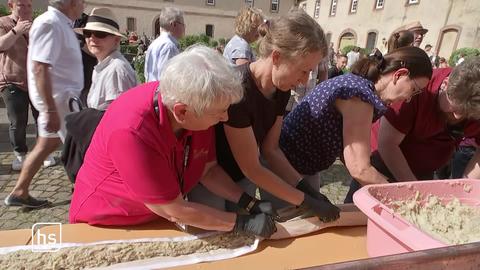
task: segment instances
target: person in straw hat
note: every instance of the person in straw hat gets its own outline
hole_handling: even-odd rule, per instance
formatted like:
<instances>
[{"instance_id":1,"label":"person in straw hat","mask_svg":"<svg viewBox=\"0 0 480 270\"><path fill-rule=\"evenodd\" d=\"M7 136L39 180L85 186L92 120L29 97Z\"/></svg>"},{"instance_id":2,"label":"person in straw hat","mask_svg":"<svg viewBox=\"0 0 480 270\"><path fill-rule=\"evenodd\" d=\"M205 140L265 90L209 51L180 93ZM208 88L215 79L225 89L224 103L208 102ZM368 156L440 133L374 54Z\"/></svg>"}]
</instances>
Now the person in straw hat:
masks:
<instances>
[{"instance_id":1,"label":"person in straw hat","mask_svg":"<svg viewBox=\"0 0 480 270\"><path fill-rule=\"evenodd\" d=\"M120 52L119 47L121 39L126 37L119 32L119 26L115 17L111 10L107 8L94 8L89 16L85 27L75 29L76 32L84 36L88 50L97 58L98 62L93 71L92 78L92 84L87 99L87 103L88 107L98 109L104 109L123 92L133 87L137 84L135 73L130 64Z\"/></svg>"},{"instance_id":2,"label":"person in straw hat","mask_svg":"<svg viewBox=\"0 0 480 270\"><path fill-rule=\"evenodd\" d=\"M414 33L414 39L413 46L417 47L421 47L420 46L423 40L423 38L428 31L428 29L425 29L419 21L416 21L405 25L404 30L407 30Z\"/></svg>"}]
</instances>

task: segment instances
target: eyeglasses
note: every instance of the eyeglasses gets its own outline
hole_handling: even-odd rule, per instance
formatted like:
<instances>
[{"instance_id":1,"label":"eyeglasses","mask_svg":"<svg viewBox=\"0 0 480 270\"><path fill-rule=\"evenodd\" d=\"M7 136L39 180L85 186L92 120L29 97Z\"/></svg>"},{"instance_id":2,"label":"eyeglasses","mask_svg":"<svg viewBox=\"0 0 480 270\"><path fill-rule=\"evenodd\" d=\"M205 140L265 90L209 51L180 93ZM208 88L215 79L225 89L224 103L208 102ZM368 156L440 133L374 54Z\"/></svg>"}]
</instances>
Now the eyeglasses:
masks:
<instances>
[{"instance_id":1,"label":"eyeglasses","mask_svg":"<svg viewBox=\"0 0 480 270\"><path fill-rule=\"evenodd\" d=\"M414 86L414 91L412 92L412 96L418 95L419 94L423 92L423 89L419 87L415 79L413 77L412 79Z\"/></svg>"},{"instance_id":2,"label":"eyeglasses","mask_svg":"<svg viewBox=\"0 0 480 270\"><path fill-rule=\"evenodd\" d=\"M86 38L90 38L93 34L96 38L103 39L107 37L107 36L111 36L112 34L106 32L98 31L83 30L83 36Z\"/></svg>"}]
</instances>

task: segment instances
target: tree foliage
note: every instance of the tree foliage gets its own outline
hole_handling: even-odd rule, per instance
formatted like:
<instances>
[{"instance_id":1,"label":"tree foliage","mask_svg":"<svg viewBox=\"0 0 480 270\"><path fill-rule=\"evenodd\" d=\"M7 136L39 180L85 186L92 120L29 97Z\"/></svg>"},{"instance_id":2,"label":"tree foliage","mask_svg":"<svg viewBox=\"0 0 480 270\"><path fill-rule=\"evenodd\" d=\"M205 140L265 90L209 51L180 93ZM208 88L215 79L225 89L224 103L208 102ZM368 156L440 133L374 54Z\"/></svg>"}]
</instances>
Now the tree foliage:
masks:
<instances>
[{"instance_id":1,"label":"tree foliage","mask_svg":"<svg viewBox=\"0 0 480 270\"><path fill-rule=\"evenodd\" d=\"M454 51L451 55L449 59L449 66L453 67L457 64L456 63L460 57L461 54L463 54L465 59L472 56L479 56L480 54L480 50L476 48L464 47L466 48L461 48Z\"/></svg>"}]
</instances>

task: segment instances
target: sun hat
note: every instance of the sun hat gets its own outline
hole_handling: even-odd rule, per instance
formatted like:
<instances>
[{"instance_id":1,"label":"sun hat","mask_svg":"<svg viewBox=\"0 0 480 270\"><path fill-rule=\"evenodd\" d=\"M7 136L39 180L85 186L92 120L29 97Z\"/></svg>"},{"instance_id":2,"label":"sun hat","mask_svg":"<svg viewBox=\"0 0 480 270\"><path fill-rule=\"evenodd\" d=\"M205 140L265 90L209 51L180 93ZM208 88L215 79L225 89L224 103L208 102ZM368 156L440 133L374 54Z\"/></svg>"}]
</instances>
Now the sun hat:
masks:
<instances>
[{"instance_id":1,"label":"sun hat","mask_svg":"<svg viewBox=\"0 0 480 270\"><path fill-rule=\"evenodd\" d=\"M423 28L423 27L419 21L416 21L409 24L405 25L405 30L410 30L408 31L414 32L418 31L422 33L420 34L426 34L428 31L428 29Z\"/></svg>"},{"instance_id":2,"label":"sun hat","mask_svg":"<svg viewBox=\"0 0 480 270\"><path fill-rule=\"evenodd\" d=\"M117 20L115 16L111 10L107 8L94 8L91 12L89 16L86 24L84 28L75 28L74 31L79 34L83 34L83 30L96 31L104 32L112 34L126 39L126 36L119 32L119 25Z\"/></svg>"}]
</instances>

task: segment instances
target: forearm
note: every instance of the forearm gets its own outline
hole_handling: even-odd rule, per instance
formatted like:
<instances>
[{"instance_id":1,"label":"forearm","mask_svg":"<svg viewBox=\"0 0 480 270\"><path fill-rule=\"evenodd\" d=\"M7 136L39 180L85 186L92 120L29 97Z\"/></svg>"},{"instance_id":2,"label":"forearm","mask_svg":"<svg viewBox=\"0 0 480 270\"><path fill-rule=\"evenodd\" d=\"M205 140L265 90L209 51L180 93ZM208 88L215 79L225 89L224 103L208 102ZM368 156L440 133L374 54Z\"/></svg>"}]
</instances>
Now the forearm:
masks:
<instances>
[{"instance_id":1,"label":"forearm","mask_svg":"<svg viewBox=\"0 0 480 270\"><path fill-rule=\"evenodd\" d=\"M471 159L467 165L466 169L465 167L464 176L465 178L476 179L480 179L480 154L478 149L477 149L474 155Z\"/></svg>"},{"instance_id":2,"label":"forearm","mask_svg":"<svg viewBox=\"0 0 480 270\"><path fill-rule=\"evenodd\" d=\"M379 148L379 153L382 159L387 167L393 175L397 181L403 181L407 180L410 181L417 180L417 178L414 174L409 166L407 161L403 153L398 145L380 145Z\"/></svg>"},{"instance_id":3,"label":"forearm","mask_svg":"<svg viewBox=\"0 0 480 270\"><path fill-rule=\"evenodd\" d=\"M232 202L237 203L239 200L243 191L229 176L219 165L215 165L211 167L202 179L201 182L208 190L221 197Z\"/></svg>"},{"instance_id":4,"label":"forearm","mask_svg":"<svg viewBox=\"0 0 480 270\"><path fill-rule=\"evenodd\" d=\"M0 52L6 51L12 47L14 45L18 38L19 34L17 32L16 36L11 30L0 37Z\"/></svg>"},{"instance_id":5,"label":"forearm","mask_svg":"<svg viewBox=\"0 0 480 270\"><path fill-rule=\"evenodd\" d=\"M46 110L52 112L56 111L56 106L52 94L52 87L49 70L49 65L41 63L34 62L34 73L36 86L38 90L40 96L44 102L46 106Z\"/></svg>"},{"instance_id":6,"label":"forearm","mask_svg":"<svg viewBox=\"0 0 480 270\"><path fill-rule=\"evenodd\" d=\"M147 207L157 214L172 222L176 222L188 225L207 230L226 231L231 231L234 226L236 218L236 214L222 211L197 203L185 201L183 199L177 200L171 204L176 204L164 208L157 205L147 205Z\"/></svg>"},{"instance_id":7,"label":"forearm","mask_svg":"<svg viewBox=\"0 0 480 270\"><path fill-rule=\"evenodd\" d=\"M384 175L380 173L371 165L369 157L367 148L360 147L356 150L354 146L347 146L344 150L344 154L345 164L351 176L356 180L362 185L388 183L387 179Z\"/></svg>"},{"instance_id":8,"label":"forearm","mask_svg":"<svg viewBox=\"0 0 480 270\"><path fill-rule=\"evenodd\" d=\"M382 174L377 171L374 167L370 165L367 165L362 168L358 169L354 174L351 173L353 178L359 182L362 186L372 184L381 184L388 183L388 181L386 177Z\"/></svg>"},{"instance_id":9,"label":"forearm","mask_svg":"<svg viewBox=\"0 0 480 270\"><path fill-rule=\"evenodd\" d=\"M290 163L280 148L278 148L271 151L265 151L263 155L267 162L269 167L273 172L292 186L295 187L298 183L298 181L303 177L295 169Z\"/></svg>"},{"instance_id":10,"label":"forearm","mask_svg":"<svg viewBox=\"0 0 480 270\"><path fill-rule=\"evenodd\" d=\"M261 188L272 194L277 197L294 205L299 205L303 202L304 198L304 193L296 189L281 179L271 171L260 165L256 168L243 173L251 181Z\"/></svg>"}]
</instances>

